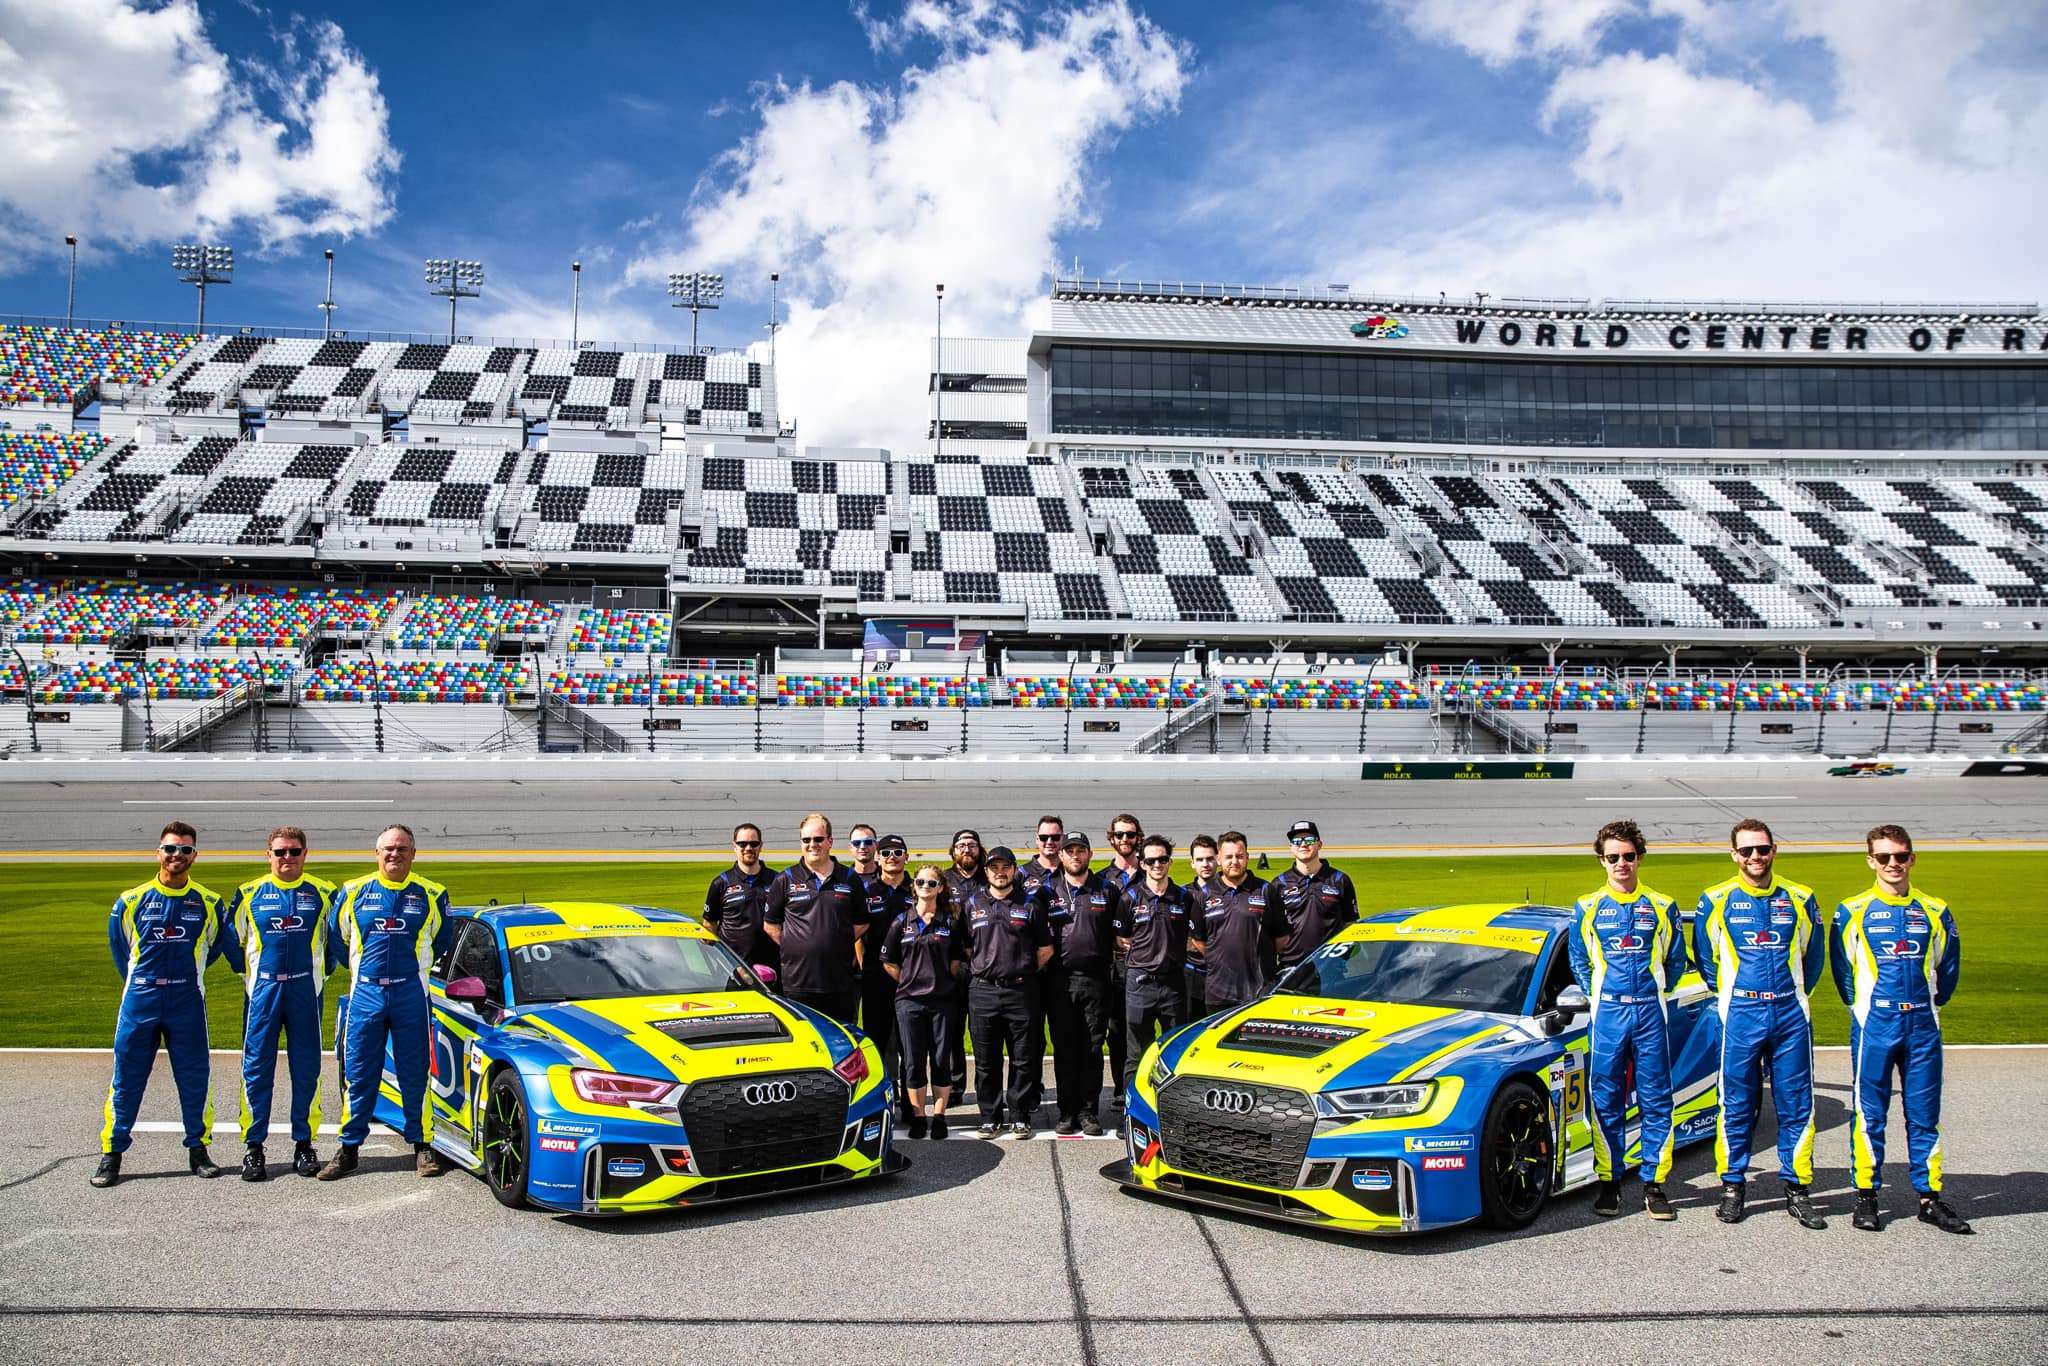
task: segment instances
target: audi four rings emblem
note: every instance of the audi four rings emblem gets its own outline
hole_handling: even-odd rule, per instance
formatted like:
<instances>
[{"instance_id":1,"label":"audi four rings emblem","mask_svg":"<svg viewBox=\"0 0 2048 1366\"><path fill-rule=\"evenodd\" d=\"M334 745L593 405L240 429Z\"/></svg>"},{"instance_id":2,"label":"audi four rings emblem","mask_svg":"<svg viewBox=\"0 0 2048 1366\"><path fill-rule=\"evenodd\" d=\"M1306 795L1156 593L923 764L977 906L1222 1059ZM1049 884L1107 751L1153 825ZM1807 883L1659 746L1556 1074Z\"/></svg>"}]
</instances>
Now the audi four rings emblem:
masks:
<instances>
[{"instance_id":1,"label":"audi four rings emblem","mask_svg":"<svg viewBox=\"0 0 2048 1366\"><path fill-rule=\"evenodd\" d=\"M1205 1091L1203 1099L1205 1107L1213 1111L1235 1114L1250 1114L1255 1107L1256 1102L1253 1093L1240 1090L1213 1088Z\"/></svg>"},{"instance_id":2,"label":"audi four rings emblem","mask_svg":"<svg viewBox=\"0 0 2048 1366\"><path fill-rule=\"evenodd\" d=\"M742 1097L748 1104L757 1106L790 1102L797 1098L797 1086L794 1081L781 1080L747 1084L742 1090Z\"/></svg>"}]
</instances>

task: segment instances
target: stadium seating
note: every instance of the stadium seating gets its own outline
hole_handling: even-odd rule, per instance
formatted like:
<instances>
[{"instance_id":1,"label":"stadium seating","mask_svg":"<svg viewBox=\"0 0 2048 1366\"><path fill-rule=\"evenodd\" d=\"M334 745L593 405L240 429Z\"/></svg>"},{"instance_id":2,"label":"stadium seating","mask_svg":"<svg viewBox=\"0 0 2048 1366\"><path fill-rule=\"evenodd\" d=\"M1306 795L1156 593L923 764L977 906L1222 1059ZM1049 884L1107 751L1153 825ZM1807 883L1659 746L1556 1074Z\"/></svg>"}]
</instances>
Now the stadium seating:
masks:
<instances>
[{"instance_id":1,"label":"stadium seating","mask_svg":"<svg viewBox=\"0 0 2048 1366\"><path fill-rule=\"evenodd\" d=\"M451 660L441 659L396 661L338 657L322 663L301 693L308 702L503 703L510 692L531 685L531 674L525 662L513 660Z\"/></svg>"},{"instance_id":2,"label":"stadium seating","mask_svg":"<svg viewBox=\"0 0 2048 1366\"><path fill-rule=\"evenodd\" d=\"M242 597L200 638L203 645L236 648L299 648L325 628L350 636L374 632L391 605L388 599L358 597L339 589L255 594Z\"/></svg>"},{"instance_id":3,"label":"stadium seating","mask_svg":"<svg viewBox=\"0 0 2048 1366\"><path fill-rule=\"evenodd\" d=\"M101 380L124 385L151 386L194 344L194 336L171 333L137 332L0 324L0 404L39 403L62 404L78 402Z\"/></svg>"},{"instance_id":4,"label":"stadium seating","mask_svg":"<svg viewBox=\"0 0 2048 1366\"><path fill-rule=\"evenodd\" d=\"M203 624L228 603L227 589L220 584L178 584L140 588L130 585L108 585L71 591L54 598L15 632L17 641L71 645L118 644L139 631L179 635Z\"/></svg>"},{"instance_id":5,"label":"stadium seating","mask_svg":"<svg viewBox=\"0 0 2048 1366\"><path fill-rule=\"evenodd\" d=\"M1283 610L1266 592L1244 552L1242 541L1230 526L1230 508L1212 498L1198 473L1190 468L1144 464L1108 465L1081 463L1074 467L1087 513L1113 527L1111 559L1133 618L1139 620L1279 621Z\"/></svg>"},{"instance_id":6,"label":"stadium seating","mask_svg":"<svg viewBox=\"0 0 2048 1366\"><path fill-rule=\"evenodd\" d=\"M560 604L489 597L427 595L412 598L391 639L393 643L404 647L450 650L476 650L488 648L501 634L525 638L546 635L560 619Z\"/></svg>"},{"instance_id":7,"label":"stadium seating","mask_svg":"<svg viewBox=\"0 0 2048 1366\"><path fill-rule=\"evenodd\" d=\"M581 610L572 629L568 650L572 653L666 654L670 645L671 614L667 612L586 607Z\"/></svg>"},{"instance_id":8,"label":"stadium seating","mask_svg":"<svg viewBox=\"0 0 2048 1366\"><path fill-rule=\"evenodd\" d=\"M1967 680L1914 680L1898 684L1892 689L1889 701L1893 710L1916 711L1965 711L1976 712L2037 711L2048 709L2048 691L2041 683L2010 680L1981 681Z\"/></svg>"},{"instance_id":9,"label":"stadium seating","mask_svg":"<svg viewBox=\"0 0 2048 1366\"><path fill-rule=\"evenodd\" d=\"M289 686L298 669L296 662L284 659L205 657L152 659L144 663L130 660L95 660L78 662L45 679L36 690L40 700L75 704L119 702L147 695L159 699L205 700L241 684L259 679L280 689Z\"/></svg>"},{"instance_id":10,"label":"stadium seating","mask_svg":"<svg viewBox=\"0 0 2048 1366\"><path fill-rule=\"evenodd\" d=\"M339 502L341 512L372 526L390 528L446 528L477 532L516 470L520 453L490 445L426 446L387 444L373 449L354 466Z\"/></svg>"},{"instance_id":11,"label":"stadium seating","mask_svg":"<svg viewBox=\"0 0 2048 1366\"><path fill-rule=\"evenodd\" d=\"M1021 676L1008 678L1012 706L1042 708L1180 708L1196 704L1208 695L1208 683L1200 677L1125 677L1092 675Z\"/></svg>"},{"instance_id":12,"label":"stadium seating","mask_svg":"<svg viewBox=\"0 0 2048 1366\"><path fill-rule=\"evenodd\" d=\"M904 585L890 583L887 529L876 529L903 470L879 461L821 461L783 456L740 457L717 455L703 459L702 478L706 538L688 554L688 575L697 582L783 586L806 585L850 587L865 601L903 595Z\"/></svg>"},{"instance_id":13,"label":"stadium seating","mask_svg":"<svg viewBox=\"0 0 2048 1366\"><path fill-rule=\"evenodd\" d=\"M992 703L988 680L979 678L899 676L892 673L866 676L824 675L777 675L776 705L787 707L841 707L938 708L987 707Z\"/></svg>"},{"instance_id":14,"label":"stadium seating","mask_svg":"<svg viewBox=\"0 0 2048 1366\"><path fill-rule=\"evenodd\" d=\"M528 474L521 526L523 541L537 550L575 550L667 555L675 542L668 515L684 500L688 469L686 457L678 453L547 451L535 456Z\"/></svg>"},{"instance_id":15,"label":"stadium seating","mask_svg":"<svg viewBox=\"0 0 2048 1366\"><path fill-rule=\"evenodd\" d=\"M754 675L728 672L689 672L665 670L654 676L653 705L660 707L749 707L757 704L758 684ZM548 689L579 705L649 705L650 676L624 669L575 669L552 671L548 677Z\"/></svg>"},{"instance_id":16,"label":"stadium seating","mask_svg":"<svg viewBox=\"0 0 2048 1366\"><path fill-rule=\"evenodd\" d=\"M105 442L97 435L87 432L18 431L0 428L0 504L44 497L63 481L70 478L102 451Z\"/></svg>"},{"instance_id":17,"label":"stadium seating","mask_svg":"<svg viewBox=\"0 0 2048 1366\"><path fill-rule=\"evenodd\" d=\"M53 497L54 509L42 532L52 539L74 541L134 540L159 534L181 497L196 493L237 446L231 438L210 435L190 440L130 442L96 460L58 488Z\"/></svg>"},{"instance_id":18,"label":"stadium seating","mask_svg":"<svg viewBox=\"0 0 2048 1366\"><path fill-rule=\"evenodd\" d=\"M0 627L17 625L40 610L55 597L64 591L63 585L32 579L0 579Z\"/></svg>"},{"instance_id":19,"label":"stadium seating","mask_svg":"<svg viewBox=\"0 0 2048 1366\"><path fill-rule=\"evenodd\" d=\"M1640 697L1633 689L1603 680L1572 677L1538 678L1463 678L1447 680L1437 690L1445 706L1465 705L1495 710L1547 711L1552 710L1634 710L1641 706Z\"/></svg>"}]
</instances>

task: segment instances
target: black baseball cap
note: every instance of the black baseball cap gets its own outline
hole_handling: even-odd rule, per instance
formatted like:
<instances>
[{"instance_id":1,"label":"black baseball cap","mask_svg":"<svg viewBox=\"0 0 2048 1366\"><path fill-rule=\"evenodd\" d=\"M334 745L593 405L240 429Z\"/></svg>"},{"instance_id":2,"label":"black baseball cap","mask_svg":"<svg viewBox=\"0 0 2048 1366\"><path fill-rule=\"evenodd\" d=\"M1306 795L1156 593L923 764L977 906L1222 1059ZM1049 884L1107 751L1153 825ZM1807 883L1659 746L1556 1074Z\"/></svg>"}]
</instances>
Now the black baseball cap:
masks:
<instances>
[{"instance_id":1,"label":"black baseball cap","mask_svg":"<svg viewBox=\"0 0 2048 1366\"><path fill-rule=\"evenodd\" d=\"M984 858L984 865L998 863L1008 863L1014 867L1017 862L1014 852L1007 846L998 846L987 852Z\"/></svg>"},{"instance_id":2,"label":"black baseball cap","mask_svg":"<svg viewBox=\"0 0 2048 1366\"><path fill-rule=\"evenodd\" d=\"M1318 827L1314 821L1308 820L1298 820L1289 827L1287 834L1287 838L1290 843L1295 839L1304 837L1320 841L1321 837Z\"/></svg>"},{"instance_id":3,"label":"black baseball cap","mask_svg":"<svg viewBox=\"0 0 2048 1366\"><path fill-rule=\"evenodd\" d=\"M1066 832L1061 848L1080 848L1093 849L1089 836L1083 831L1079 829L1074 829Z\"/></svg>"},{"instance_id":4,"label":"black baseball cap","mask_svg":"<svg viewBox=\"0 0 2048 1366\"><path fill-rule=\"evenodd\" d=\"M949 847L958 845L964 839L971 839L977 844L981 844L981 838L976 830L969 828L964 828L955 832L949 843Z\"/></svg>"},{"instance_id":5,"label":"black baseball cap","mask_svg":"<svg viewBox=\"0 0 2048 1366\"><path fill-rule=\"evenodd\" d=\"M895 834L888 834L879 840L877 848L879 854L907 854L907 843L902 836Z\"/></svg>"}]
</instances>

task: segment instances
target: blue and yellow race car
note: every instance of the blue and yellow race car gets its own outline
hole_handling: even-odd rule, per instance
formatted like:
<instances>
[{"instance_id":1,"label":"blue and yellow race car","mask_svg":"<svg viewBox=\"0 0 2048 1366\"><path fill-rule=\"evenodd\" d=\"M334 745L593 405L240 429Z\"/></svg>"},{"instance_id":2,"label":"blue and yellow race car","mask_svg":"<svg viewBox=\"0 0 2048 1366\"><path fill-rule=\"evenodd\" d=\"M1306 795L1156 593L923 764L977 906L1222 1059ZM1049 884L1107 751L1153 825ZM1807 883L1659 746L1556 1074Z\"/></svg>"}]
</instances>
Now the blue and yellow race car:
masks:
<instances>
[{"instance_id":1,"label":"blue and yellow race car","mask_svg":"<svg viewBox=\"0 0 2048 1366\"><path fill-rule=\"evenodd\" d=\"M1546 905L1464 905L1374 914L1349 927L1280 978L1268 996L1189 1025L1154 1045L1134 1067L1126 1086L1126 1155L1104 1172L1133 1190L1355 1233L1404 1234L1482 1219L1502 1229L1527 1227L1553 1195L1593 1182L1592 1133L1587 1105L1588 1005L1571 976L1567 939L1572 913ZM1689 972L1670 997L1676 1144L1712 1135L1718 1107L1719 1020L1703 981ZM1640 1146L1630 1105L1630 1161Z\"/></svg>"},{"instance_id":2,"label":"blue and yellow race car","mask_svg":"<svg viewBox=\"0 0 2048 1366\"><path fill-rule=\"evenodd\" d=\"M591 902L457 910L452 945L432 970L431 1144L454 1162L483 1176L501 1203L588 1214L610 1214L722 1202L891 1175L910 1164L894 1151L882 1060L865 1035L773 994L753 971L693 918L671 911ZM394 1128L402 1118L389 1056L377 1117Z\"/></svg>"}]
</instances>

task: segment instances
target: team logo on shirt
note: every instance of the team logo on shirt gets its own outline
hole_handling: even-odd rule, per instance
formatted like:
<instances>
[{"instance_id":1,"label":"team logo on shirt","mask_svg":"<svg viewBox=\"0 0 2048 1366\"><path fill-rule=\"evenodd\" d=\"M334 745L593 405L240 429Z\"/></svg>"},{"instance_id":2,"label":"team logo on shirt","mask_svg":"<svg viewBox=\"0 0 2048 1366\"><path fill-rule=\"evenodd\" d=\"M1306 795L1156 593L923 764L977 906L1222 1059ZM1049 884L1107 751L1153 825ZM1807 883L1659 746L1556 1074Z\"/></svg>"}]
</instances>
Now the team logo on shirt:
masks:
<instances>
[{"instance_id":1,"label":"team logo on shirt","mask_svg":"<svg viewBox=\"0 0 2048 1366\"><path fill-rule=\"evenodd\" d=\"M183 924L161 923L152 928L150 938L158 942L173 942L186 940L188 936L186 928Z\"/></svg>"},{"instance_id":2,"label":"team logo on shirt","mask_svg":"<svg viewBox=\"0 0 2048 1366\"><path fill-rule=\"evenodd\" d=\"M274 931L295 931L305 928L307 923L304 918L296 914L269 917L269 928Z\"/></svg>"},{"instance_id":3,"label":"team logo on shirt","mask_svg":"<svg viewBox=\"0 0 2048 1366\"><path fill-rule=\"evenodd\" d=\"M1760 948L1778 947L1784 945L1785 939L1775 931L1750 931L1745 936L1745 941L1749 946Z\"/></svg>"},{"instance_id":4,"label":"team logo on shirt","mask_svg":"<svg viewBox=\"0 0 2048 1366\"><path fill-rule=\"evenodd\" d=\"M1614 951L1622 951L1641 950L1648 947L1648 941L1640 936L1632 934L1622 934L1609 938L1609 948Z\"/></svg>"},{"instance_id":5,"label":"team logo on shirt","mask_svg":"<svg viewBox=\"0 0 2048 1366\"><path fill-rule=\"evenodd\" d=\"M404 916L378 916L372 918L370 927L374 932L388 934L400 934L408 932L411 924Z\"/></svg>"},{"instance_id":6,"label":"team logo on shirt","mask_svg":"<svg viewBox=\"0 0 2048 1366\"><path fill-rule=\"evenodd\" d=\"M1884 941L1881 946L1886 955L1895 958L1910 958L1919 956L1922 948L1921 941L1912 939Z\"/></svg>"}]
</instances>

